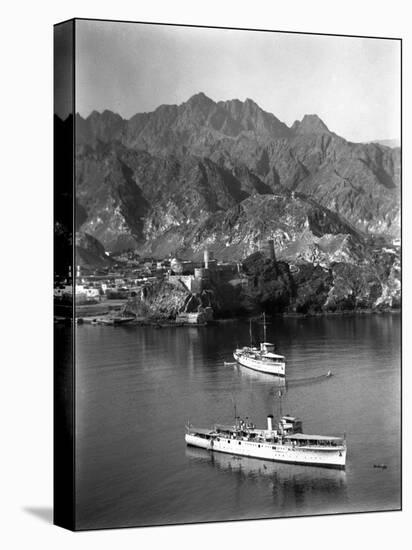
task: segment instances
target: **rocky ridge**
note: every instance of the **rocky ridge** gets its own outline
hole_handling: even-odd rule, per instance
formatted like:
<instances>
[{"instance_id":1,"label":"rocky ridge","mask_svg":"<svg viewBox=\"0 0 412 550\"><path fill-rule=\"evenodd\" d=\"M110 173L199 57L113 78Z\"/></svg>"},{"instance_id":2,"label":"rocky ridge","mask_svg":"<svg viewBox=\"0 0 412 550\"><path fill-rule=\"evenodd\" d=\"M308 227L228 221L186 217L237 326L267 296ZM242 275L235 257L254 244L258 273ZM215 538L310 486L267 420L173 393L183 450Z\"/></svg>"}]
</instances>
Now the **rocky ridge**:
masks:
<instances>
[{"instance_id":1,"label":"rocky ridge","mask_svg":"<svg viewBox=\"0 0 412 550\"><path fill-rule=\"evenodd\" d=\"M300 191L311 196L324 206L342 215L356 227L369 233L389 234L396 237L399 233L400 150L375 143L362 144L351 143L331 131L317 115L306 115L289 128L272 114L265 111L249 98L243 102L236 100L215 102L200 92L181 105L163 105L150 113L139 113L127 121L109 111L99 114L95 112L85 119L77 115L77 143L95 147L100 142L110 144L117 142L132 151L145 151L156 157L166 158L170 155L181 159L189 155L207 159L230 172L245 168L273 192L283 189Z\"/></svg>"},{"instance_id":2,"label":"rocky ridge","mask_svg":"<svg viewBox=\"0 0 412 550\"><path fill-rule=\"evenodd\" d=\"M162 257L172 254L184 258L199 258L206 247L220 260L241 260L258 252L263 241L270 238L275 241L277 269L266 266L262 271L273 281L265 291L266 279L257 277L259 289L251 295L235 296L245 310L261 307L265 302L269 309L295 312L395 307L400 303L399 251L391 243L399 237L400 214L399 201L400 169L400 150L374 143L364 144L351 143L333 133L317 115L307 115L289 127L249 99L214 102L203 94L197 94L181 105L163 105L151 113L142 113L126 120L111 112L93 113L86 120L77 115L76 187L79 204L83 213L81 231L98 239L110 252L133 248L141 254ZM280 265L285 265L284 281L273 287L273 282L278 280ZM265 299L272 293L277 299Z\"/></svg>"}]
</instances>

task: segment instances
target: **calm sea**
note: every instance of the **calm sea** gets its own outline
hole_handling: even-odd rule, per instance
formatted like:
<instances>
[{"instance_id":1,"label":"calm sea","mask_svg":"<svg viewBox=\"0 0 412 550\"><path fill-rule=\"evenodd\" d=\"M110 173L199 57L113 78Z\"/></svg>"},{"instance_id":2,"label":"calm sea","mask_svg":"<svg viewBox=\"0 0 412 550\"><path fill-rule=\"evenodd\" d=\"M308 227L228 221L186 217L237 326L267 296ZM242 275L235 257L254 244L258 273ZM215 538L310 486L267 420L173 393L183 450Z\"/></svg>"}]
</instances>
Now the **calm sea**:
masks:
<instances>
[{"instance_id":1,"label":"calm sea","mask_svg":"<svg viewBox=\"0 0 412 550\"><path fill-rule=\"evenodd\" d=\"M248 321L229 321L205 328L176 328L80 326L76 327L77 349L77 510L79 525L83 528L113 527L252 518L278 517L328 513L398 509L400 505L400 315L371 315L300 319L278 319L267 327L268 337L287 358L287 384L282 401L282 411L300 417L307 433L347 435L348 453L346 471L281 464L187 448L184 441L185 423L210 428L215 422L232 423L235 403L239 415L250 417L259 427L265 425L267 414L280 412L276 379L238 366L225 366L224 361L232 361L232 348L249 342ZM374 464L387 464L387 469L373 468ZM263 327L255 325L256 340ZM329 369L334 375L329 378L321 378Z\"/></svg>"}]
</instances>

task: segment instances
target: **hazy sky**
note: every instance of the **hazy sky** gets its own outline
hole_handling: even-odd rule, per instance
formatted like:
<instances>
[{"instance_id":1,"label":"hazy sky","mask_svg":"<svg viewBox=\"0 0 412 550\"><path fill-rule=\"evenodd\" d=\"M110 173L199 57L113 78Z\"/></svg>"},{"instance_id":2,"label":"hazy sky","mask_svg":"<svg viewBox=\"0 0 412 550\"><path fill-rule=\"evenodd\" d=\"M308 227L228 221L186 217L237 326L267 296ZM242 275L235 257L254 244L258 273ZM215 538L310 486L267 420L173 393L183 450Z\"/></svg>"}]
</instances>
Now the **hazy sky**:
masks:
<instances>
[{"instance_id":1,"label":"hazy sky","mask_svg":"<svg viewBox=\"0 0 412 550\"><path fill-rule=\"evenodd\" d=\"M101 111L109 109L127 118L138 112L152 111L161 104L181 104L200 90L215 101L237 98L243 100L248 97L289 125L306 114L317 113L331 130L353 142L400 137L400 42L396 40L348 38L291 34L149 25L124 23L78 21L76 35L76 110L85 117L93 110Z\"/></svg>"}]
</instances>

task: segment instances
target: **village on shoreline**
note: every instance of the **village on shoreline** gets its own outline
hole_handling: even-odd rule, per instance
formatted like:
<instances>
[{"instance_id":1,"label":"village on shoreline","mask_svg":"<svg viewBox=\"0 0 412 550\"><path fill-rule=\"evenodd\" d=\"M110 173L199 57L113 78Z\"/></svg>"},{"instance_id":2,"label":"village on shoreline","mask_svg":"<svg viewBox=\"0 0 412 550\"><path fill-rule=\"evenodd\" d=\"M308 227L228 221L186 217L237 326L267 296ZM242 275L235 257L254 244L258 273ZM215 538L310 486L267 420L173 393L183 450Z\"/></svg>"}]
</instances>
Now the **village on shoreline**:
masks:
<instances>
[{"instance_id":1,"label":"village on shoreline","mask_svg":"<svg viewBox=\"0 0 412 550\"><path fill-rule=\"evenodd\" d=\"M204 249L202 261L183 260L173 257L163 259L141 258L132 251L124 252L113 257L110 266L94 267L77 266L74 281L70 267L66 277L56 278L54 290L54 323L64 323L73 318L77 324L119 325L123 324L146 325L158 327L203 326L220 320L260 315L264 308L254 307L244 310L238 307L239 297L248 293L251 282L250 274L242 262L219 262L208 249ZM285 317L296 317L393 312L400 312L400 307L359 308L343 307L337 309L304 311L300 310L268 311L269 315L281 315ZM262 243L259 254L262 261L278 270L273 239ZM293 276L300 270L298 265L289 264L288 269ZM222 302L228 302L222 308Z\"/></svg>"}]
</instances>

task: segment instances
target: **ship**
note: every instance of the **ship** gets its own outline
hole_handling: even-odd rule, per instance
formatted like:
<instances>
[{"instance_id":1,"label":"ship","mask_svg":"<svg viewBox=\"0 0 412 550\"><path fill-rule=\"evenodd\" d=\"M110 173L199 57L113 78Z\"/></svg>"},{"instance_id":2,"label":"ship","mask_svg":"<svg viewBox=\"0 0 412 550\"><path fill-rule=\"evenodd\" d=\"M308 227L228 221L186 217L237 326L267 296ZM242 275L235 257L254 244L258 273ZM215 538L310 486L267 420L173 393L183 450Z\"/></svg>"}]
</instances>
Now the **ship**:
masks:
<instances>
[{"instance_id":1,"label":"ship","mask_svg":"<svg viewBox=\"0 0 412 550\"><path fill-rule=\"evenodd\" d=\"M211 429L196 428L189 424L186 428L185 440L187 445L201 448L216 452L220 452L278 462L325 467L345 470L347 449L346 442L346 436L329 436L305 434L302 430L302 421L295 417L288 415L281 416L277 428L273 428L273 415L269 414L267 418L267 427L260 429L247 419L244 420L236 416L234 425L223 425L217 424Z\"/></svg>"},{"instance_id":2,"label":"ship","mask_svg":"<svg viewBox=\"0 0 412 550\"><path fill-rule=\"evenodd\" d=\"M264 313L263 316L264 340L261 344L259 348L253 346L252 337L252 331L251 320L250 323L250 346L246 346L241 348L235 349L233 356L238 363L243 366L263 373L275 375L279 377L284 377L286 367L284 355L275 354L275 345L266 341L266 318Z\"/></svg>"}]
</instances>

